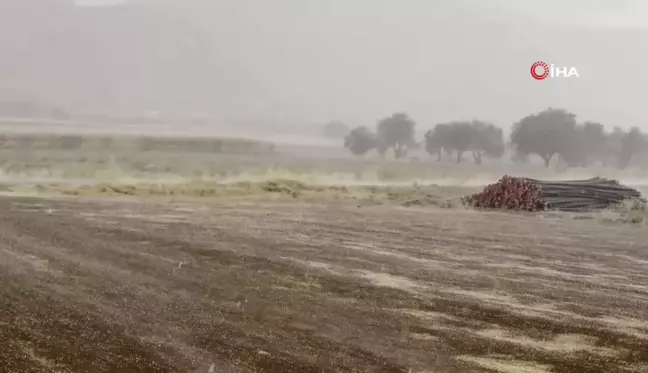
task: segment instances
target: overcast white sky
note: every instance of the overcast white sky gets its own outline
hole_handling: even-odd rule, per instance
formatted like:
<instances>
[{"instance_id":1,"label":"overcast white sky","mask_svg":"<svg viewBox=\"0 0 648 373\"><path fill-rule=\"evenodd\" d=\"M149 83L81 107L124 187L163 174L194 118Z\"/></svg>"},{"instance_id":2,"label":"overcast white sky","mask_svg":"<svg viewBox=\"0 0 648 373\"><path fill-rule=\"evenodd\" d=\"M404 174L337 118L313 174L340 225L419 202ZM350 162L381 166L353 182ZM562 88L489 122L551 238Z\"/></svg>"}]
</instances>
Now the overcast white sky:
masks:
<instances>
[{"instance_id":1,"label":"overcast white sky","mask_svg":"<svg viewBox=\"0 0 648 373\"><path fill-rule=\"evenodd\" d=\"M78 79L77 88L57 92L56 97L99 110L156 110L219 115L225 121L240 120L311 124L338 118L354 124L371 124L379 117L401 109L410 112L423 127L451 119L484 118L506 127L522 116L549 106L570 108L583 119L599 120L610 126L641 126L648 131L648 111L644 102L648 78L645 68L648 64L648 0L541 0L214 0L130 0L139 5L136 12L120 6L105 19L83 23L84 35L99 35L83 41L96 51L97 72L76 78L73 71L68 79ZM577 67L580 79L535 81L529 77L529 65L536 60ZM104 4L109 0L76 0L80 4ZM121 45L130 45L128 52L120 51Z\"/></svg>"},{"instance_id":2,"label":"overcast white sky","mask_svg":"<svg viewBox=\"0 0 648 373\"><path fill-rule=\"evenodd\" d=\"M642 69L648 61L648 53L638 43L648 36L644 30L648 23L648 1L547 1L467 0L442 1L420 0L279 0L268 2L239 0L210 2L216 12L228 18L202 18L203 26L225 37L217 37L219 45L240 44L232 58L232 63L256 78L250 97L257 97L259 107L288 119L337 117L356 122L367 122L389 111L406 110L427 123L463 117L479 117L508 124L526 113L550 106L563 106L572 109L586 119L621 122L623 126L644 124L648 118L643 108L641 92L648 82L647 75ZM575 66L582 76L577 80L532 81L528 74L529 65L536 60ZM201 22L201 17L187 10L195 22ZM220 25L209 25L212 20Z\"/></svg>"},{"instance_id":3,"label":"overcast white sky","mask_svg":"<svg viewBox=\"0 0 648 373\"><path fill-rule=\"evenodd\" d=\"M122 4L127 3L130 1L128 0L74 0L75 4L79 5L80 6L108 6Z\"/></svg>"},{"instance_id":4,"label":"overcast white sky","mask_svg":"<svg viewBox=\"0 0 648 373\"><path fill-rule=\"evenodd\" d=\"M542 21L569 24L577 23L584 26L601 27L648 27L648 2L640 0L621 0L617 1L605 0L594 0L590 1L576 0L546 0L536 1L522 0L518 1L498 0L481 1L483 8L500 9L522 15ZM479 4L478 0L472 3Z\"/></svg>"}]
</instances>

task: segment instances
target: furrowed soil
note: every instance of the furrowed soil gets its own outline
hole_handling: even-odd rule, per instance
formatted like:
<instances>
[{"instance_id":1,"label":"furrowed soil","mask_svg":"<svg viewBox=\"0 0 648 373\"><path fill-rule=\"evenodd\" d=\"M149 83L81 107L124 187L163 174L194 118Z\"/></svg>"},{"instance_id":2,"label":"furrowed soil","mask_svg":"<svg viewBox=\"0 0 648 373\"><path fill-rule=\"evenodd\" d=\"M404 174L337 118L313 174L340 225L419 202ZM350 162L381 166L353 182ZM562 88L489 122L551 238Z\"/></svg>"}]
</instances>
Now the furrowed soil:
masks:
<instances>
[{"instance_id":1,"label":"furrowed soil","mask_svg":"<svg viewBox=\"0 0 648 373\"><path fill-rule=\"evenodd\" d=\"M436 208L424 209L380 206L365 208L300 204L166 203L131 199L34 199L7 197L0 201L0 372L410 372L599 373L648 371L648 231L643 227L574 219L568 216L537 216Z\"/></svg>"}]
</instances>

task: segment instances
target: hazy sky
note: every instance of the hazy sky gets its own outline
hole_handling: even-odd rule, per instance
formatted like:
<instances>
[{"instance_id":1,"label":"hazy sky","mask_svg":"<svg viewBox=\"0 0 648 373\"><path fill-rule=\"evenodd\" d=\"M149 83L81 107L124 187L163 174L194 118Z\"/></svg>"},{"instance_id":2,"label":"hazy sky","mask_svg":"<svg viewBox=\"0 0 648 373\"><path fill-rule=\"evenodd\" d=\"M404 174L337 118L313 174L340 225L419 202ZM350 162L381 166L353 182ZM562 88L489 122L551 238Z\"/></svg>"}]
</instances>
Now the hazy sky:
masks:
<instances>
[{"instance_id":1,"label":"hazy sky","mask_svg":"<svg viewBox=\"0 0 648 373\"><path fill-rule=\"evenodd\" d=\"M77 31L60 36L74 40L66 52L72 57L65 64L80 64L64 73L58 70L59 80L73 83L55 91L52 84L39 86L38 80L22 93L37 91L41 97L49 95L78 109L136 111L153 110L220 117L224 121L258 121L311 124L337 118L355 124L372 124L377 118L404 109L426 127L445 120L481 118L507 126L524 115L550 106L570 108L582 118L622 126L639 125L648 131L648 115L643 94L648 84L648 47L648 1L572 0L568 1L490 0L186 0L134 0L110 10L101 7L38 22L49 22L48 31L78 26ZM576 67L581 78L534 81L529 74L529 66L536 60ZM47 61L31 62L33 68L45 75ZM76 0L80 4L106 4L108 0ZM1 0L31 2L38 0Z\"/></svg>"},{"instance_id":2,"label":"hazy sky","mask_svg":"<svg viewBox=\"0 0 648 373\"><path fill-rule=\"evenodd\" d=\"M81 6L108 6L126 3L129 1L127 0L74 0L74 4Z\"/></svg>"},{"instance_id":3,"label":"hazy sky","mask_svg":"<svg viewBox=\"0 0 648 373\"><path fill-rule=\"evenodd\" d=\"M237 51L225 57L251 80L244 79L252 86L247 103L288 119L337 117L356 122L367 122L390 111L405 110L428 124L450 119L479 117L507 124L525 114L549 106L563 106L572 109L585 118L604 121L622 121L621 125L642 125L648 115L643 110L641 93L648 82L642 68L648 61L648 53L637 44L648 36L644 29L633 30L641 20L648 21L645 3L638 1L569 1L522 1L338 0L280 0L269 2L236 0L211 2L213 13L191 14L192 20L219 35L216 42L223 51ZM536 82L529 77L529 65L536 60L577 67L581 75L580 79Z\"/></svg>"},{"instance_id":4,"label":"hazy sky","mask_svg":"<svg viewBox=\"0 0 648 373\"><path fill-rule=\"evenodd\" d=\"M502 10L532 18L541 21L571 25L575 23L585 26L598 27L633 27L648 28L648 3L641 0L622 0L618 1L600 0L585 1L581 0L564 1L556 0L531 1L527 0L516 1L498 0L490 0L486 2L481 2L483 7L493 9ZM480 3L473 0L473 4Z\"/></svg>"}]
</instances>

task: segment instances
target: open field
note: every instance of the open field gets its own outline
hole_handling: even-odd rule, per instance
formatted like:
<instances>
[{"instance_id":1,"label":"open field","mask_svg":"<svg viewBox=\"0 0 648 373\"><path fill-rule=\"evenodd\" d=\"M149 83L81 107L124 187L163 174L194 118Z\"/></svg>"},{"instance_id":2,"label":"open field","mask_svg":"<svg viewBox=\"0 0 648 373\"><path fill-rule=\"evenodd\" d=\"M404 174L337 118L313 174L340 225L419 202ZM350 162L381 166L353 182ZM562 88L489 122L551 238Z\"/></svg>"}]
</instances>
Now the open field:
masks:
<instances>
[{"instance_id":1,"label":"open field","mask_svg":"<svg viewBox=\"0 0 648 373\"><path fill-rule=\"evenodd\" d=\"M490 163L480 166L467 162L458 166L451 162L438 163L428 156L415 160L399 161L391 160L381 161L376 157L352 158L341 149L328 146L316 147L278 146L273 153L223 153L179 151L172 149L143 151L137 148L117 148L105 150L90 148L83 148L75 150L35 148L20 149L9 147L0 147L0 182L10 180L22 181L39 180L89 180L103 182L137 182L154 181L158 182L227 181L256 181L276 178L289 179L318 184L411 184L415 182L428 184L481 186L498 179L506 173L518 176L527 176L544 179L559 179L588 178L596 176L616 178L629 185L648 184L648 171L640 169L617 170L608 168L546 169L540 165L519 165Z\"/></svg>"},{"instance_id":2,"label":"open field","mask_svg":"<svg viewBox=\"0 0 648 373\"><path fill-rule=\"evenodd\" d=\"M142 152L156 151L205 152L218 154L222 153L229 154L269 154L273 152L274 148L273 144L258 140L238 138L204 137L188 137L154 136L149 135L135 136L59 134L25 133L5 133L0 135L0 144L3 149L26 150L87 150L108 152L113 151L117 152L138 150Z\"/></svg>"},{"instance_id":3,"label":"open field","mask_svg":"<svg viewBox=\"0 0 648 373\"><path fill-rule=\"evenodd\" d=\"M328 141L305 144L272 143L265 139L203 136L185 137L150 132L139 134L45 133L33 132L41 128L12 132L0 125L0 183L35 184L58 182L79 184L114 183L127 184L152 182L165 184L172 183L260 181L275 179L288 179L318 185L362 184L367 185L394 185L429 184L476 187L498 180L503 174L548 179L611 177L633 186L648 186L648 170L636 168L621 170L600 167L563 169L558 166L547 170L540 164L513 164L506 161L498 162L490 161L480 167L469 161L457 166L451 161L439 163L423 150L414 151L408 160L381 160L374 154L353 158L341 144L335 145Z\"/></svg>"},{"instance_id":4,"label":"open field","mask_svg":"<svg viewBox=\"0 0 648 373\"><path fill-rule=\"evenodd\" d=\"M168 136L151 148L139 137L111 136L102 149L102 137L84 137L81 146L72 150L59 135L30 135L29 148L20 147L21 137L7 137L0 153L0 372L213 372L396 372L409 373L494 372L511 373L648 372L648 245L647 212L622 208L587 214L511 214L463 209L459 199L506 174L548 179L614 177L643 189L648 184L642 170L615 171L607 169L547 170L540 167L436 163L428 159L401 161L351 158L335 147L271 146L259 141L266 153L242 148L214 148L215 144L258 144L236 139L202 138L198 143Z\"/></svg>"},{"instance_id":5,"label":"open field","mask_svg":"<svg viewBox=\"0 0 648 373\"><path fill-rule=\"evenodd\" d=\"M312 204L163 202L119 198L110 200L2 198L0 245L0 319L2 372L207 372L212 365L215 372L575 372L645 372L648 365L648 272L648 230L630 225L602 224L594 220L578 220L562 215L528 216L457 209L374 207L362 208Z\"/></svg>"}]
</instances>

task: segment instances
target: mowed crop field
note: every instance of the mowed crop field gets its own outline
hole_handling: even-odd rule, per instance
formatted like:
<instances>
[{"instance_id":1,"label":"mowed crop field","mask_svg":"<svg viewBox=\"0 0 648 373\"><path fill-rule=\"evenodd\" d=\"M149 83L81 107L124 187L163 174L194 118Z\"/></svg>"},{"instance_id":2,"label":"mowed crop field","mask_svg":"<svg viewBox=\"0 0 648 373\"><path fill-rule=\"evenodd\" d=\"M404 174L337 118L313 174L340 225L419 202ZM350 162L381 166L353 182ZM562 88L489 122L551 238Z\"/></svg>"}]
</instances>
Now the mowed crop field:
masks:
<instances>
[{"instance_id":1,"label":"mowed crop field","mask_svg":"<svg viewBox=\"0 0 648 373\"><path fill-rule=\"evenodd\" d=\"M524 215L454 209L315 205L297 201L291 203L173 202L132 197L108 199L2 197L0 210L0 372L410 372L599 373L648 371L648 232L644 226L575 219L568 215Z\"/></svg>"}]
</instances>

